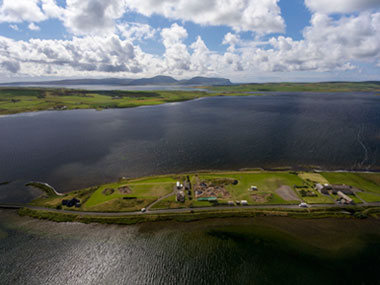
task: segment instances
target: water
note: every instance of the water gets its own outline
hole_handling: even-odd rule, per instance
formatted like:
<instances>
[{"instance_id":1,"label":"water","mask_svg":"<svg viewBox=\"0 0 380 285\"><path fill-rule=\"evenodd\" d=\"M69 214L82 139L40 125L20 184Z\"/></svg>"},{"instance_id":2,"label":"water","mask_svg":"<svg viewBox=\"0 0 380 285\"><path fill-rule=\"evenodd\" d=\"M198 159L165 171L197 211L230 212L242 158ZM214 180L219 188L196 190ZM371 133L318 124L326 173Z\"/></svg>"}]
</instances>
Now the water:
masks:
<instances>
[{"instance_id":1,"label":"water","mask_svg":"<svg viewBox=\"0 0 380 285\"><path fill-rule=\"evenodd\" d=\"M290 166L296 168L310 165L324 169L380 170L380 97L372 94L347 94L278 93L261 96L233 97L216 97L157 106L99 111L91 110L65 111L49 111L0 117L0 182L13 181L9 185L0 186L0 202L27 202L37 194L23 187L24 183L31 180L46 181L60 191L66 191L116 180L121 176L132 177L207 169L235 169L260 167L269 168Z\"/></svg>"},{"instance_id":2,"label":"water","mask_svg":"<svg viewBox=\"0 0 380 285\"><path fill-rule=\"evenodd\" d=\"M57 223L21 218L7 211L0 211L0 276L1 284L175 284L377 284L380 263L379 230L379 222L374 220L295 220L283 218L228 219L179 224L175 223L162 223L133 226L88 225L75 223ZM338 247L343 244L343 253L338 253L330 248ZM364 235L372 235L371 239L361 240Z\"/></svg>"}]
</instances>

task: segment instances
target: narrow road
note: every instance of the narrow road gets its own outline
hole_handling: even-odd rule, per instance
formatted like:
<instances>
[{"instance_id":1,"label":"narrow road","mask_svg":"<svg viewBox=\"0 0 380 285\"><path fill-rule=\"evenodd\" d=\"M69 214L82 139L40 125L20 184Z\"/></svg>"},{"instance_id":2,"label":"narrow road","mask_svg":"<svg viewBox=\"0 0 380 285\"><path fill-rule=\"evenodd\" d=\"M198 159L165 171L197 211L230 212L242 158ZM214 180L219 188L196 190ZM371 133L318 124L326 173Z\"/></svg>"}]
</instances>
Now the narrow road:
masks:
<instances>
[{"instance_id":1,"label":"narrow road","mask_svg":"<svg viewBox=\"0 0 380 285\"><path fill-rule=\"evenodd\" d=\"M188 208L170 209L154 210L150 210L143 213L141 211L129 212L86 212L80 211L60 210L48 208L18 204L19 205L13 204L0 204L0 209L12 209L27 208L37 210L53 212L70 214L96 216L126 216L135 215L156 214L179 213L184 213L192 211L195 212L222 210L245 209L270 209L274 208L285 209L300 209L299 205L282 205L284 204L276 205L259 205L237 206L220 206L210 207ZM314 204L309 206L312 208L325 207L329 207L346 208L346 205L326 204ZM366 206L380 206L380 202L374 202L372 203L367 203Z\"/></svg>"}]
</instances>

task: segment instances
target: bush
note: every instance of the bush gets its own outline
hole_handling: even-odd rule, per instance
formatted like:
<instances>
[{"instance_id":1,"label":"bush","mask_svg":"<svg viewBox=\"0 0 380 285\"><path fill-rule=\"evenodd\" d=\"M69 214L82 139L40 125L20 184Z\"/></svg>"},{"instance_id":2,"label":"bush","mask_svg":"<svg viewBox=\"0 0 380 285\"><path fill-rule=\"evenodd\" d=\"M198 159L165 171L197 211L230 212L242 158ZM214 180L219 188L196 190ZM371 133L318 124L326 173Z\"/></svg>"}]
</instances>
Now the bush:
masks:
<instances>
[{"instance_id":1,"label":"bush","mask_svg":"<svg viewBox=\"0 0 380 285\"><path fill-rule=\"evenodd\" d=\"M361 212L355 212L353 215L354 217L360 219L365 219L369 217L365 214L366 213Z\"/></svg>"}]
</instances>

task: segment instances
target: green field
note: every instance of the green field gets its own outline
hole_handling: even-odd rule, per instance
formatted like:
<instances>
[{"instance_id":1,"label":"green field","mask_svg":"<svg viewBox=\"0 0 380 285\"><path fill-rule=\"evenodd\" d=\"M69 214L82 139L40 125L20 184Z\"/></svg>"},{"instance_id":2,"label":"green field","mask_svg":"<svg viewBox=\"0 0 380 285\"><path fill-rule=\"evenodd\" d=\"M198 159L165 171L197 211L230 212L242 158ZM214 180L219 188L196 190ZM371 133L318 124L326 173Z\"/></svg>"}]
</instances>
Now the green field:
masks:
<instances>
[{"instance_id":1,"label":"green field","mask_svg":"<svg viewBox=\"0 0 380 285\"><path fill-rule=\"evenodd\" d=\"M260 95L263 93L251 94L248 92L265 92L270 91L293 92L302 92L306 91L321 92L365 92L380 93L380 84L376 83L348 83L278 83L256 84L249 84L225 86L203 87L206 91L115 91L101 91L79 90L59 88L4 87L0 88L0 115L47 110L98 109L99 110L111 108L126 108L147 105L155 105L164 103L185 101L203 97L220 96L237 96ZM214 92L206 92L208 90Z\"/></svg>"},{"instance_id":2,"label":"green field","mask_svg":"<svg viewBox=\"0 0 380 285\"><path fill-rule=\"evenodd\" d=\"M362 193L357 193L357 194L359 197L367 202L380 202L380 194L376 194L367 192L360 192Z\"/></svg>"},{"instance_id":3,"label":"green field","mask_svg":"<svg viewBox=\"0 0 380 285\"><path fill-rule=\"evenodd\" d=\"M380 173L360 173L338 172L324 172L320 174L327 179L331 184L343 184L350 185L369 192L380 193Z\"/></svg>"},{"instance_id":4,"label":"green field","mask_svg":"<svg viewBox=\"0 0 380 285\"><path fill-rule=\"evenodd\" d=\"M314 83L295 83L285 82L283 83L259 83L245 84L226 86L216 86L209 88L212 90L218 92L369 92L380 93L380 86L379 82L336 82Z\"/></svg>"}]
</instances>

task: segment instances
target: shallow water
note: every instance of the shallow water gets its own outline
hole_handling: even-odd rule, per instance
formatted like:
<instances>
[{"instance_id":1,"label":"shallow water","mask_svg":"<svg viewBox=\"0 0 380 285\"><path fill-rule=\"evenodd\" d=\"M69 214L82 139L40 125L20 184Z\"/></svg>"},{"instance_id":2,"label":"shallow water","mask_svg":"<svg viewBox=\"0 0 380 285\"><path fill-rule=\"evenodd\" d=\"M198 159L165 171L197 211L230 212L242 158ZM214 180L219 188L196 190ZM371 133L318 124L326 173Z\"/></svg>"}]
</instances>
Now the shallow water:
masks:
<instances>
[{"instance_id":1,"label":"shallow water","mask_svg":"<svg viewBox=\"0 0 380 285\"><path fill-rule=\"evenodd\" d=\"M379 232L373 229L379 226L377 221L337 220L293 220L280 218L236 219L213 220L183 224L171 223L148 224L133 226L88 225L73 223L55 223L17 217L12 211L0 211L0 276L1 284L376 284L378 268L380 264ZM351 237L357 235L359 230L362 235L375 234L364 247L357 249L353 246L345 247L348 256L332 257L328 248L326 257L319 255L319 239L328 244L338 244L335 239L339 239L343 244L351 241ZM309 239L312 246L302 247L302 243L292 236L293 232L305 239ZM310 228L314 228L313 237L303 233L302 228L306 231Z\"/></svg>"},{"instance_id":2,"label":"shallow water","mask_svg":"<svg viewBox=\"0 0 380 285\"><path fill-rule=\"evenodd\" d=\"M235 170L243 168L291 166L297 168L307 165L328 169L352 169L369 170L380 169L380 97L372 94L334 93L278 93L261 96L204 98L192 101L155 106L99 111L91 110L39 112L0 117L0 181L14 181L0 188L0 202L26 202L37 194L23 187L24 183L31 180L47 181L59 191L67 191L116 180L121 176L132 177L207 169Z\"/></svg>"}]
</instances>

